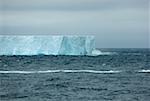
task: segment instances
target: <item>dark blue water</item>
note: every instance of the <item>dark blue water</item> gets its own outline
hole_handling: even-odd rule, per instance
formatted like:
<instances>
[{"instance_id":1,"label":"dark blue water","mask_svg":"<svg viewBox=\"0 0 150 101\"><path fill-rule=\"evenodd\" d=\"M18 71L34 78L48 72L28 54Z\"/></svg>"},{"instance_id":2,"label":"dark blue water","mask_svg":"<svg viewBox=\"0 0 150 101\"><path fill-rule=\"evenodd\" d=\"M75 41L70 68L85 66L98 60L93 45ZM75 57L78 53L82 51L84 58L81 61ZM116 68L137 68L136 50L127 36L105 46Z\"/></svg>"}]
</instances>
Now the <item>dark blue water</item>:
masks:
<instances>
[{"instance_id":1,"label":"dark blue water","mask_svg":"<svg viewBox=\"0 0 150 101\"><path fill-rule=\"evenodd\" d=\"M147 70L150 70L150 49L101 49L102 51L107 52L113 52L109 55L103 55L94 57L90 56L45 56L41 55L35 56L0 56L0 101L150 101L150 72ZM52 72L53 70L57 70L56 72ZM64 71L68 69L70 71ZM16 70L16 73L12 72ZM114 72L118 70L120 72ZM143 72L139 71L146 70ZM7 73L3 71L8 71Z\"/></svg>"}]
</instances>

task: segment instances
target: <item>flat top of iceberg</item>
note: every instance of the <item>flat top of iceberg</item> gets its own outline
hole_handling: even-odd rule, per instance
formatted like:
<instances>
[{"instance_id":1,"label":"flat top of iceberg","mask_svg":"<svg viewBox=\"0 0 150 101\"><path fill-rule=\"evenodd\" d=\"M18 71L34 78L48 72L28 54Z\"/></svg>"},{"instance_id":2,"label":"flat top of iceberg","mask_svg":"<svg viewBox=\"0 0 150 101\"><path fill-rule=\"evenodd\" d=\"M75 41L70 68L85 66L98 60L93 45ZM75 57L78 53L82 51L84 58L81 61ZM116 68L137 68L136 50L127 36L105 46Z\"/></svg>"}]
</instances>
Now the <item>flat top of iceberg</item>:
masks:
<instances>
[{"instance_id":1,"label":"flat top of iceberg","mask_svg":"<svg viewBox=\"0 0 150 101\"><path fill-rule=\"evenodd\" d=\"M0 37L6 37L4 36L9 37L23 37L21 36L29 37L31 36L34 37L32 36L37 37L52 37L56 36L65 37L96 37L93 35L70 35L72 34L68 35L48 35L44 34L46 35L0 35Z\"/></svg>"}]
</instances>

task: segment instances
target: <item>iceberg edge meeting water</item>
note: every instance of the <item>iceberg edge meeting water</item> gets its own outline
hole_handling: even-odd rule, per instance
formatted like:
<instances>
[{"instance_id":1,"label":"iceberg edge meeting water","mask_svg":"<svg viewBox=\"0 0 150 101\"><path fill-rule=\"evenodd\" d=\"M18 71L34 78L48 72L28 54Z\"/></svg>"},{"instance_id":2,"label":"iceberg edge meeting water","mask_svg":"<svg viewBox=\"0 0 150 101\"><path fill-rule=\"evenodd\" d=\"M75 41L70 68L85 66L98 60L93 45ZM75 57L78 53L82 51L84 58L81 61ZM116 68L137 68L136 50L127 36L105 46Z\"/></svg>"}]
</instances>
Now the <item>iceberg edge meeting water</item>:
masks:
<instances>
[{"instance_id":1,"label":"iceberg edge meeting water","mask_svg":"<svg viewBox=\"0 0 150 101\"><path fill-rule=\"evenodd\" d=\"M99 55L100 51L98 50L97 49L97 53L92 54L95 49L95 37L93 36L84 36L66 35L35 35L37 36L31 35L22 36L12 35L0 35L0 55L41 55L39 54L46 55L84 55L95 56Z\"/></svg>"}]
</instances>

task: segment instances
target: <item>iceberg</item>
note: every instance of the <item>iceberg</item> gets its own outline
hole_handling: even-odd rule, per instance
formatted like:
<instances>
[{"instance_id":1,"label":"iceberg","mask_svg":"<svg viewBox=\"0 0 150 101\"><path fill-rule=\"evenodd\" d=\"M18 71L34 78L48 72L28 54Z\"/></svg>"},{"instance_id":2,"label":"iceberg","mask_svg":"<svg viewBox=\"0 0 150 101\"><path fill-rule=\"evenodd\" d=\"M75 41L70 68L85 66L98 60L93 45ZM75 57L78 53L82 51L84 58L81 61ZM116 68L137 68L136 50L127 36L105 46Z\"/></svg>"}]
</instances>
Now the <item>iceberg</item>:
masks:
<instances>
[{"instance_id":1,"label":"iceberg","mask_svg":"<svg viewBox=\"0 0 150 101\"><path fill-rule=\"evenodd\" d=\"M94 36L75 36L67 35L61 36L61 35L56 36L44 35L29 36L5 35L0 35L0 55L37 55L41 54L46 55L92 55L92 52L95 48L95 40Z\"/></svg>"}]
</instances>

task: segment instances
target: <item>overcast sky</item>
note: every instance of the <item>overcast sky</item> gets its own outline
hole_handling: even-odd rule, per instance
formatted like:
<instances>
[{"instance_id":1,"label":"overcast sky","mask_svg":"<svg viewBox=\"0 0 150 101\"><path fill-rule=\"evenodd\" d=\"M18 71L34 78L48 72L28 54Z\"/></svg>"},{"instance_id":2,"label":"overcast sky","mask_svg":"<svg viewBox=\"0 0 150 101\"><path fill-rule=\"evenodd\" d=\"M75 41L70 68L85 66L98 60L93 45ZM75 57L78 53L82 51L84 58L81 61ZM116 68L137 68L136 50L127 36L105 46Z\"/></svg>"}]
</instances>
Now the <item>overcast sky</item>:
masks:
<instances>
[{"instance_id":1,"label":"overcast sky","mask_svg":"<svg viewBox=\"0 0 150 101\"><path fill-rule=\"evenodd\" d=\"M0 34L7 35L7 34L12 35L23 35L27 34L34 35L40 35L44 34L55 35L66 35L70 34L75 35L94 35L96 38L96 46L100 48L145 48L150 47L149 42L150 44L149 38L150 38L148 26L149 22L148 23L149 17L149 0L0 0Z\"/></svg>"}]
</instances>

